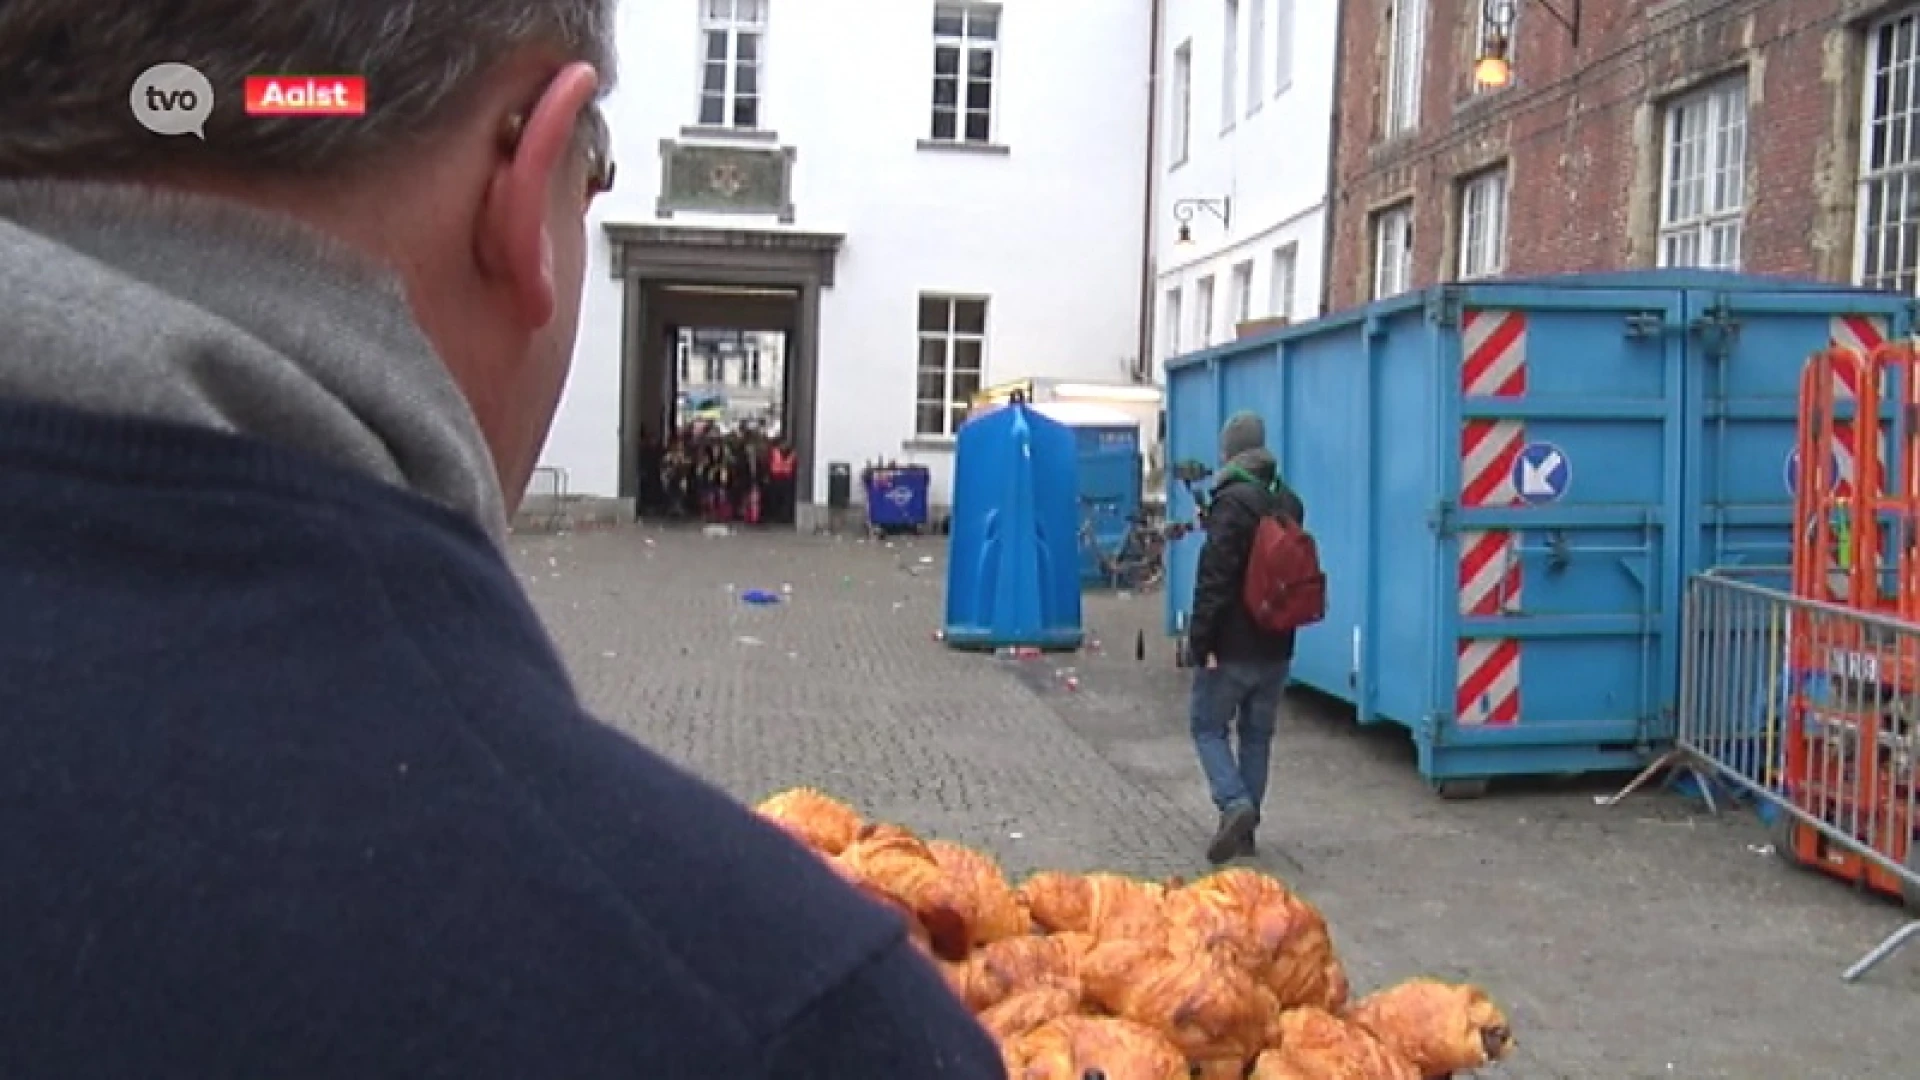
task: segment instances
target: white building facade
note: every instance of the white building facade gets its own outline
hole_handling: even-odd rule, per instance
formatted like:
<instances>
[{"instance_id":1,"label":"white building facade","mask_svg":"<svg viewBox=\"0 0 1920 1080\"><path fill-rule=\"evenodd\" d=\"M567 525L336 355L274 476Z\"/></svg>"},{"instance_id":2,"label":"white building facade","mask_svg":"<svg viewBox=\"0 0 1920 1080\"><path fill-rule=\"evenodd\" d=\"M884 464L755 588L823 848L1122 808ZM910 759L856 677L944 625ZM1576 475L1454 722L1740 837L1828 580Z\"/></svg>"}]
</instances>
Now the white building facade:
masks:
<instances>
[{"instance_id":1,"label":"white building facade","mask_svg":"<svg viewBox=\"0 0 1920 1080\"><path fill-rule=\"evenodd\" d=\"M989 3L901 0L649 0L619 6L624 71L606 106L620 169L619 184L592 212L593 249L572 376L542 463L567 470L576 494L632 497L626 454L635 428L636 335L654 336L622 266L621 235L642 236L698 254L709 235L739 251L802 245L830 264L818 288L808 285L783 366L797 381L790 393L809 502L826 502L828 464L917 463L932 469L934 503L949 498L953 435L974 392L993 382L1032 375L1112 382L1141 367L1141 306L1150 286L1147 190L1151 16L1148 2L1068 6L1044 0ZM711 175L713 199L731 198L765 164L781 189L758 209L711 208L683 190L689 160Z\"/></svg>"},{"instance_id":2,"label":"white building facade","mask_svg":"<svg viewBox=\"0 0 1920 1080\"><path fill-rule=\"evenodd\" d=\"M1240 323L1275 318L1303 321L1321 314L1339 5L1311 0L1167 0L1161 32L1154 156L1157 287L1152 319L1155 353L1160 361L1232 340Z\"/></svg>"}]
</instances>

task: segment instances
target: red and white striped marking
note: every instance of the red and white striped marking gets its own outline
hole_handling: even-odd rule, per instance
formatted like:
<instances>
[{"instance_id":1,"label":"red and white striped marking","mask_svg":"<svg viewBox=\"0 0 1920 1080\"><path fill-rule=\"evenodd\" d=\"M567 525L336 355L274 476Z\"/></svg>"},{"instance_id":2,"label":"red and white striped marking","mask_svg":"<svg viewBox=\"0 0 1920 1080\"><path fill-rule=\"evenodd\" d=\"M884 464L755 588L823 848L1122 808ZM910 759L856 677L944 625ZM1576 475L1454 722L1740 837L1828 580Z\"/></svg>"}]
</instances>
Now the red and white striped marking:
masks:
<instances>
[{"instance_id":1,"label":"red and white striped marking","mask_svg":"<svg viewBox=\"0 0 1920 1080\"><path fill-rule=\"evenodd\" d=\"M1459 646L1459 684L1457 689L1456 716L1458 725L1470 727L1505 727L1517 724L1520 716L1520 688L1521 668L1519 643L1513 639L1482 639L1461 639Z\"/></svg>"},{"instance_id":2,"label":"red and white striped marking","mask_svg":"<svg viewBox=\"0 0 1920 1080\"><path fill-rule=\"evenodd\" d=\"M1517 312L1477 310L1467 312L1463 320L1463 394L1469 398L1518 398L1526 395L1526 316ZM1464 726L1500 726L1517 724L1520 712L1520 643L1509 639L1461 638L1458 643L1456 718ZM1513 485L1514 466L1526 442L1525 425L1521 421L1474 418L1463 423L1461 506L1468 509L1514 506L1520 501ZM1495 617L1520 608L1522 577L1514 536L1507 530L1465 532L1460 536L1459 614L1469 617Z\"/></svg>"},{"instance_id":3,"label":"red and white striped marking","mask_svg":"<svg viewBox=\"0 0 1920 1080\"><path fill-rule=\"evenodd\" d=\"M1887 330L1884 320L1870 316L1842 315L1831 318L1830 342L1834 346L1852 351L1862 366L1869 361L1874 350L1886 342ZM1853 446L1854 428L1851 420L1835 420L1831 439L1833 458L1836 464L1836 492L1843 497L1853 494L1856 471ZM1856 367L1843 363L1836 366L1834 392L1836 402L1858 400L1860 370Z\"/></svg>"}]
</instances>

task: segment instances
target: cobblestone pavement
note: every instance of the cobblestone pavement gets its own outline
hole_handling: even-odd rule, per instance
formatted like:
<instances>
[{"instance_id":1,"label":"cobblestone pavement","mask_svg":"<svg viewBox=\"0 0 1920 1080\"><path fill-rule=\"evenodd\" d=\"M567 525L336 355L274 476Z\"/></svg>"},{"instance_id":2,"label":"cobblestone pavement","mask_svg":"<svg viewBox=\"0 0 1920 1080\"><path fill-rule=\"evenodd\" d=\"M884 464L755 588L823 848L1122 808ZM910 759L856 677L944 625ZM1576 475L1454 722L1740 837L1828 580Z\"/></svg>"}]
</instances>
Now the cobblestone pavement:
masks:
<instances>
[{"instance_id":1,"label":"cobblestone pavement","mask_svg":"<svg viewBox=\"0 0 1920 1080\"><path fill-rule=\"evenodd\" d=\"M844 794L870 814L995 851L1014 873L1046 866L1194 876L1212 818L1184 732L1184 681L1158 631L1158 597L1090 597L1086 622L1102 647L1070 658L1020 662L958 654L937 644L943 563L939 544L633 529L513 539L514 559L592 705L606 719L747 801L798 782ZM1592 801L1618 784L1562 783L1501 789L1477 803L1441 803L1418 781L1405 738L1385 729L1362 731L1327 703L1296 699L1282 723L1260 862L1324 907L1361 989L1412 973L1475 979L1508 1005L1521 1036L1521 1052L1498 1076L1584 1080L1913 1077L1920 1006L1920 946L1895 957L1854 987L1839 983L1838 970L1902 921L1898 909L1777 863L1749 815L1708 816L1681 798L1655 792L1606 809ZM786 586L785 602L756 608L738 594ZM1148 655L1135 660L1137 633L1144 632Z\"/></svg>"}]
</instances>

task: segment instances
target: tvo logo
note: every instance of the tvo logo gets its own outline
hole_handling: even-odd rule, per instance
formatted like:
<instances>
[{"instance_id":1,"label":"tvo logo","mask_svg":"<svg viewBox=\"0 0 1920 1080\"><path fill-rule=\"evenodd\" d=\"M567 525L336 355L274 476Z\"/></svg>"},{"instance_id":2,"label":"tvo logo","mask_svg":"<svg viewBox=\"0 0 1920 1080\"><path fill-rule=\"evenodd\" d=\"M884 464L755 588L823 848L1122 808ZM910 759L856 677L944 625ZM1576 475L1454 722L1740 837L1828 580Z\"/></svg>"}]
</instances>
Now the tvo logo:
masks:
<instances>
[{"instance_id":1,"label":"tvo logo","mask_svg":"<svg viewBox=\"0 0 1920 1080\"><path fill-rule=\"evenodd\" d=\"M206 123L214 108L214 90L207 78L195 68L182 63L169 62L155 65L147 69L136 78L130 92L130 105L136 121L151 132L164 136L194 135L204 141Z\"/></svg>"}]
</instances>

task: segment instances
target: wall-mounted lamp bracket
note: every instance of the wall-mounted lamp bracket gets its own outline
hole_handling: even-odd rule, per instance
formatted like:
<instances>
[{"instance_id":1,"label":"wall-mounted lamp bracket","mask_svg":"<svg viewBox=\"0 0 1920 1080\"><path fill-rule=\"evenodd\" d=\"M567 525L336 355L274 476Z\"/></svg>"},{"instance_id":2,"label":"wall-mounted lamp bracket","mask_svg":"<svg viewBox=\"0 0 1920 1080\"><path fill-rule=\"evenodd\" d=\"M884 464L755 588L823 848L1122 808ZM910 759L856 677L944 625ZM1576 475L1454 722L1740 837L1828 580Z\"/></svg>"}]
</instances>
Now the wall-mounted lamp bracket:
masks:
<instances>
[{"instance_id":1,"label":"wall-mounted lamp bracket","mask_svg":"<svg viewBox=\"0 0 1920 1080\"><path fill-rule=\"evenodd\" d=\"M1221 221L1224 228L1231 228L1231 201L1228 196L1215 199L1195 198L1177 200L1172 208L1176 221L1184 227L1201 211L1210 213Z\"/></svg>"},{"instance_id":2,"label":"wall-mounted lamp bracket","mask_svg":"<svg viewBox=\"0 0 1920 1080\"><path fill-rule=\"evenodd\" d=\"M1562 0L1567 6L1564 10L1550 0L1531 0L1534 4L1544 11L1567 31L1572 45L1577 48L1580 44L1582 20L1582 0ZM1510 34L1519 0L1484 0L1483 13L1486 24L1489 28L1500 32L1503 37Z\"/></svg>"}]
</instances>

